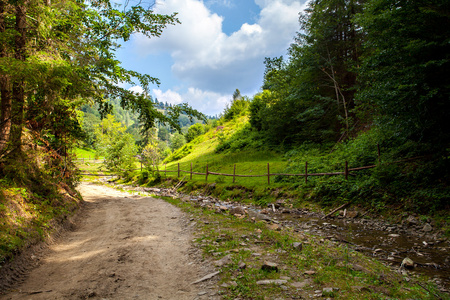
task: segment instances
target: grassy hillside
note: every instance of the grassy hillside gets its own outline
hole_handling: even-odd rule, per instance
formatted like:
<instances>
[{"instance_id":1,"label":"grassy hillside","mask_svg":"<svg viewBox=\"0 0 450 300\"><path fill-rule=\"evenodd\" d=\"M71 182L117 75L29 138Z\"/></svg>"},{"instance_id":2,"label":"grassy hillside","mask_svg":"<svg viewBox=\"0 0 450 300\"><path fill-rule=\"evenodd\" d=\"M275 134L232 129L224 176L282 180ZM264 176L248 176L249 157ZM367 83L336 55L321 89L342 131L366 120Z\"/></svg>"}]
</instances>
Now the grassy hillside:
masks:
<instances>
[{"instance_id":1,"label":"grassy hillside","mask_svg":"<svg viewBox=\"0 0 450 300\"><path fill-rule=\"evenodd\" d=\"M208 165L208 171L220 173L233 174L234 168L236 164L236 174L254 175L267 174L267 165L269 162L271 173L280 172L286 167L287 163L283 159L282 154L272 151L256 151L252 149L231 153L216 153L216 149L220 142L230 137L249 122L245 116L233 120L215 128L213 128L202 136L198 137L175 152L172 157L184 157L166 164L167 170L176 170L179 163L180 169L189 171L192 162L194 172L206 173L206 165ZM251 187L267 185L267 177L255 178L236 178L236 183L243 186ZM223 184L228 184L232 183L232 177L210 175L207 181ZM193 175L193 181L205 181L205 176L199 175Z\"/></svg>"}]
</instances>

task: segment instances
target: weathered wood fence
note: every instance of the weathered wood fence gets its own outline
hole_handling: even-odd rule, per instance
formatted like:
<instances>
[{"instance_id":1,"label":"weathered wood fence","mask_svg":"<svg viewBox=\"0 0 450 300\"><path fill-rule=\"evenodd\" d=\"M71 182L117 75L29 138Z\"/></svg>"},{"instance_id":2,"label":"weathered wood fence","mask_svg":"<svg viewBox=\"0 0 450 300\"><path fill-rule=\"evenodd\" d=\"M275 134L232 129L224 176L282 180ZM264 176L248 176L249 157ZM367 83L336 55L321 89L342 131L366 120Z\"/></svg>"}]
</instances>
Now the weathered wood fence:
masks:
<instances>
[{"instance_id":1,"label":"weathered wood fence","mask_svg":"<svg viewBox=\"0 0 450 300\"><path fill-rule=\"evenodd\" d=\"M177 165L177 170L167 170L166 165L164 171L159 171L164 173L167 178L167 173L177 173L177 177L181 177L181 173L185 173L190 174L190 178L192 181L192 175L196 175L205 176L205 181L209 181L208 180L209 175L224 176L229 177L233 177L233 182L235 184L236 178L251 177L267 177L267 182L270 186L271 177L276 176L291 176L304 177L306 184L308 181L308 177L313 176L332 176L341 175L345 176L346 181L349 175L354 175L349 172L357 171L374 168L378 165L373 165L361 167L353 168L349 168L347 160L343 165L343 171L339 172L317 173L308 173L308 164L309 163L305 162L305 172L300 174L282 173L271 173L270 168L270 163L267 163L267 173L263 174L248 175L242 174L236 174L236 164L234 164L233 170L233 174L215 172L209 171L209 167L206 163L206 172L193 172L193 167L192 162L190 166L190 170L182 170L179 162Z\"/></svg>"}]
</instances>

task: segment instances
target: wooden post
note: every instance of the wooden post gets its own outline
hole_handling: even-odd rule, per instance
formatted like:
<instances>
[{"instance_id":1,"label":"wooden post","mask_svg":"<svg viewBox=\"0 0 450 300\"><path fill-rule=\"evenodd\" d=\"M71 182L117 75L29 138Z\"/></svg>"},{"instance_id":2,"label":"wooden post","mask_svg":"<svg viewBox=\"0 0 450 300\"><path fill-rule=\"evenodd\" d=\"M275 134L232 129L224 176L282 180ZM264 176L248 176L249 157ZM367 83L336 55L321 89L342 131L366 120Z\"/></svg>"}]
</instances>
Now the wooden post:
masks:
<instances>
[{"instance_id":1,"label":"wooden post","mask_svg":"<svg viewBox=\"0 0 450 300\"><path fill-rule=\"evenodd\" d=\"M193 166L191 161L190 172L190 180L192 180L192 172Z\"/></svg>"},{"instance_id":2,"label":"wooden post","mask_svg":"<svg viewBox=\"0 0 450 300\"><path fill-rule=\"evenodd\" d=\"M166 179L167 177L167 171L166 173L167 164L165 164L165 168L164 172Z\"/></svg>"},{"instance_id":3,"label":"wooden post","mask_svg":"<svg viewBox=\"0 0 450 300\"><path fill-rule=\"evenodd\" d=\"M378 161L381 162L381 156L380 147L379 143L377 143L377 147L378 157Z\"/></svg>"},{"instance_id":4,"label":"wooden post","mask_svg":"<svg viewBox=\"0 0 450 300\"><path fill-rule=\"evenodd\" d=\"M208 164L206 164L206 177L205 179L207 182L208 178Z\"/></svg>"},{"instance_id":5,"label":"wooden post","mask_svg":"<svg viewBox=\"0 0 450 300\"><path fill-rule=\"evenodd\" d=\"M270 167L269 163L267 163L267 167L268 177L268 185L270 185Z\"/></svg>"},{"instance_id":6,"label":"wooden post","mask_svg":"<svg viewBox=\"0 0 450 300\"><path fill-rule=\"evenodd\" d=\"M305 162L305 184L307 184L308 180L308 164L309 163Z\"/></svg>"},{"instance_id":7,"label":"wooden post","mask_svg":"<svg viewBox=\"0 0 450 300\"><path fill-rule=\"evenodd\" d=\"M235 183L235 179L236 169L236 164L234 164L233 179L233 183Z\"/></svg>"},{"instance_id":8,"label":"wooden post","mask_svg":"<svg viewBox=\"0 0 450 300\"><path fill-rule=\"evenodd\" d=\"M180 163L178 163L178 177L180 177Z\"/></svg>"},{"instance_id":9,"label":"wooden post","mask_svg":"<svg viewBox=\"0 0 450 300\"><path fill-rule=\"evenodd\" d=\"M348 167L348 161L345 161L345 169L344 173L345 175L345 179L348 180L348 172L349 174Z\"/></svg>"}]
</instances>

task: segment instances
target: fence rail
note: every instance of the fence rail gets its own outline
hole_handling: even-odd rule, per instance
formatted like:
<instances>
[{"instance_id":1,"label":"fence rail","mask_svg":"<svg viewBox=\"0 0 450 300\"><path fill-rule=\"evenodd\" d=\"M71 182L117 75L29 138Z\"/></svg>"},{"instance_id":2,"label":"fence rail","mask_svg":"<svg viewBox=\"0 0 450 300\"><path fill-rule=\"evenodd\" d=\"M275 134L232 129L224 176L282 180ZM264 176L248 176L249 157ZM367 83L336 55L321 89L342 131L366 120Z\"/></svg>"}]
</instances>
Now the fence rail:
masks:
<instances>
[{"instance_id":1,"label":"fence rail","mask_svg":"<svg viewBox=\"0 0 450 300\"><path fill-rule=\"evenodd\" d=\"M192 162L190 171L186 170L182 170L178 162L176 170L167 170L166 165L164 171L159 171L164 173L167 178L167 173L177 173L177 177L181 177L181 173L190 174L190 178L192 181L192 175L205 176L205 181L208 181L208 176L210 175L230 177L233 177L233 182L234 184L237 178L248 178L267 177L267 182L270 186L270 178L276 176L281 176L304 177L307 184L309 176L331 176L344 175L347 180L349 175L355 175L350 173L351 172L369 169L377 167L377 165L373 165L361 167L351 168L348 167L348 162L346 161L344 165L344 170L340 172L332 172L312 173L308 173L308 164L309 163L305 162L305 172L297 174L285 173L270 173L270 163L267 164L267 173L261 174L254 174L250 175L246 174L236 174L236 164L234 164L234 169L233 174L216 172L209 171L209 167L206 163L206 172L196 172L192 171Z\"/></svg>"},{"instance_id":2,"label":"fence rail","mask_svg":"<svg viewBox=\"0 0 450 300\"><path fill-rule=\"evenodd\" d=\"M190 174L190 178L192 181L192 175L196 175L205 176L205 181L208 181L208 176L210 175L232 177L235 184L236 178L246 178L267 177L267 182L270 186L270 178L274 176L291 176L304 177L307 184L309 176L337 176L341 175L345 176L346 181L350 175L355 176L356 175L349 172L353 172L375 168L381 164L381 160L378 158L379 164L377 165L372 165L359 167L349 168L347 160L343 165L343 171L339 172L308 173L308 162L305 162L305 172L297 174L285 173L270 173L270 165L271 164L267 163L267 173L263 174L248 175L246 174L236 174L236 163L234 166L233 174L226 173L214 172L209 171L209 167L206 163L206 172L192 172L192 162L190 167L190 171L180 169L180 162L177 166L177 170L168 170L166 165L164 171L165 176L167 176L167 173L177 173L177 177L180 177L181 173L185 173ZM386 163L383 165L388 165L411 161L426 158L425 156L415 157ZM380 153L378 147L378 154Z\"/></svg>"}]
</instances>

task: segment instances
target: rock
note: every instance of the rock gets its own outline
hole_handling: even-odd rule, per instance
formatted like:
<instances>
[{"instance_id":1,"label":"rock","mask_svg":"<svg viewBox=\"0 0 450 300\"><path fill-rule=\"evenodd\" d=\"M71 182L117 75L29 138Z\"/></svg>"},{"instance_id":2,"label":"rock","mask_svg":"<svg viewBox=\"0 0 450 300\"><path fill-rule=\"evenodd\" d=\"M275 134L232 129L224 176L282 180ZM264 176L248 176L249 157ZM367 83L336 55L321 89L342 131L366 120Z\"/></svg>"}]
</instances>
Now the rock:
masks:
<instances>
[{"instance_id":1,"label":"rock","mask_svg":"<svg viewBox=\"0 0 450 300\"><path fill-rule=\"evenodd\" d=\"M223 258L215 262L214 261L214 265L218 267L222 267L223 266L231 263L231 256L230 254L223 257Z\"/></svg>"},{"instance_id":2,"label":"rock","mask_svg":"<svg viewBox=\"0 0 450 300\"><path fill-rule=\"evenodd\" d=\"M196 284L207 280L212 278L220 273L219 271L217 272L211 273L196 281L191 284Z\"/></svg>"},{"instance_id":3,"label":"rock","mask_svg":"<svg viewBox=\"0 0 450 300\"><path fill-rule=\"evenodd\" d=\"M333 292L333 288L328 288L330 287L326 288L323 288L322 292L324 293L328 293L329 294Z\"/></svg>"},{"instance_id":4,"label":"rock","mask_svg":"<svg viewBox=\"0 0 450 300\"><path fill-rule=\"evenodd\" d=\"M230 209L230 213L233 215L245 215L245 209L243 207L239 206L235 207L234 207Z\"/></svg>"},{"instance_id":5,"label":"rock","mask_svg":"<svg viewBox=\"0 0 450 300\"><path fill-rule=\"evenodd\" d=\"M293 248L298 251L302 251L302 243L298 242L294 242L293 244Z\"/></svg>"},{"instance_id":6,"label":"rock","mask_svg":"<svg viewBox=\"0 0 450 300\"><path fill-rule=\"evenodd\" d=\"M282 230L281 229L281 226L277 224L270 224L266 226L271 230L278 231Z\"/></svg>"},{"instance_id":7,"label":"rock","mask_svg":"<svg viewBox=\"0 0 450 300\"><path fill-rule=\"evenodd\" d=\"M428 223L426 223L423 228L422 230L425 232L431 232L433 230L432 226Z\"/></svg>"},{"instance_id":8,"label":"rock","mask_svg":"<svg viewBox=\"0 0 450 300\"><path fill-rule=\"evenodd\" d=\"M251 210L249 210L248 213L250 217L250 218L254 218L256 220L268 221L269 223L271 220L271 218L266 215L262 214L259 213Z\"/></svg>"},{"instance_id":9,"label":"rock","mask_svg":"<svg viewBox=\"0 0 450 300\"><path fill-rule=\"evenodd\" d=\"M313 282L313 280L311 279L307 279L301 282L296 282L291 284L292 287L297 288L303 288L312 284Z\"/></svg>"},{"instance_id":10,"label":"rock","mask_svg":"<svg viewBox=\"0 0 450 300\"><path fill-rule=\"evenodd\" d=\"M313 275L317 272L313 270L310 270L303 272L308 275Z\"/></svg>"},{"instance_id":11,"label":"rock","mask_svg":"<svg viewBox=\"0 0 450 300\"><path fill-rule=\"evenodd\" d=\"M407 257L404 259L403 260L401 264L402 267L411 269L414 268L414 264L413 260Z\"/></svg>"},{"instance_id":12,"label":"rock","mask_svg":"<svg viewBox=\"0 0 450 300\"><path fill-rule=\"evenodd\" d=\"M359 213L358 211L347 211L346 217L349 218L354 218L358 217Z\"/></svg>"},{"instance_id":13,"label":"rock","mask_svg":"<svg viewBox=\"0 0 450 300\"><path fill-rule=\"evenodd\" d=\"M240 264L239 262L238 269L241 270L247 269L245 268L247 267L246 263L242 262Z\"/></svg>"},{"instance_id":14,"label":"rock","mask_svg":"<svg viewBox=\"0 0 450 300\"><path fill-rule=\"evenodd\" d=\"M269 284L282 285L287 283L287 281L285 280L261 280L256 282L257 285L271 285Z\"/></svg>"},{"instance_id":15,"label":"rock","mask_svg":"<svg viewBox=\"0 0 450 300\"><path fill-rule=\"evenodd\" d=\"M273 271L278 272L278 265L276 263L265 261L261 268L261 269L265 271L271 272Z\"/></svg>"},{"instance_id":16,"label":"rock","mask_svg":"<svg viewBox=\"0 0 450 300\"><path fill-rule=\"evenodd\" d=\"M390 234L387 236L392 237L398 237L401 235L397 234Z\"/></svg>"},{"instance_id":17,"label":"rock","mask_svg":"<svg viewBox=\"0 0 450 300\"><path fill-rule=\"evenodd\" d=\"M407 221L405 221L408 226L414 225L418 224L418 220L413 216L411 215L405 220Z\"/></svg>"},{"instance_id":18,"label":"rock","mask_svg":"<svg viewBox=\"0 0 450 300\"><path fill-rule=\"evenodd\" d=\"M285 200L281 199L278 199L275 204L276 209L277 208L284 207L285 205Z\"/></svg>"}]
</instances>

